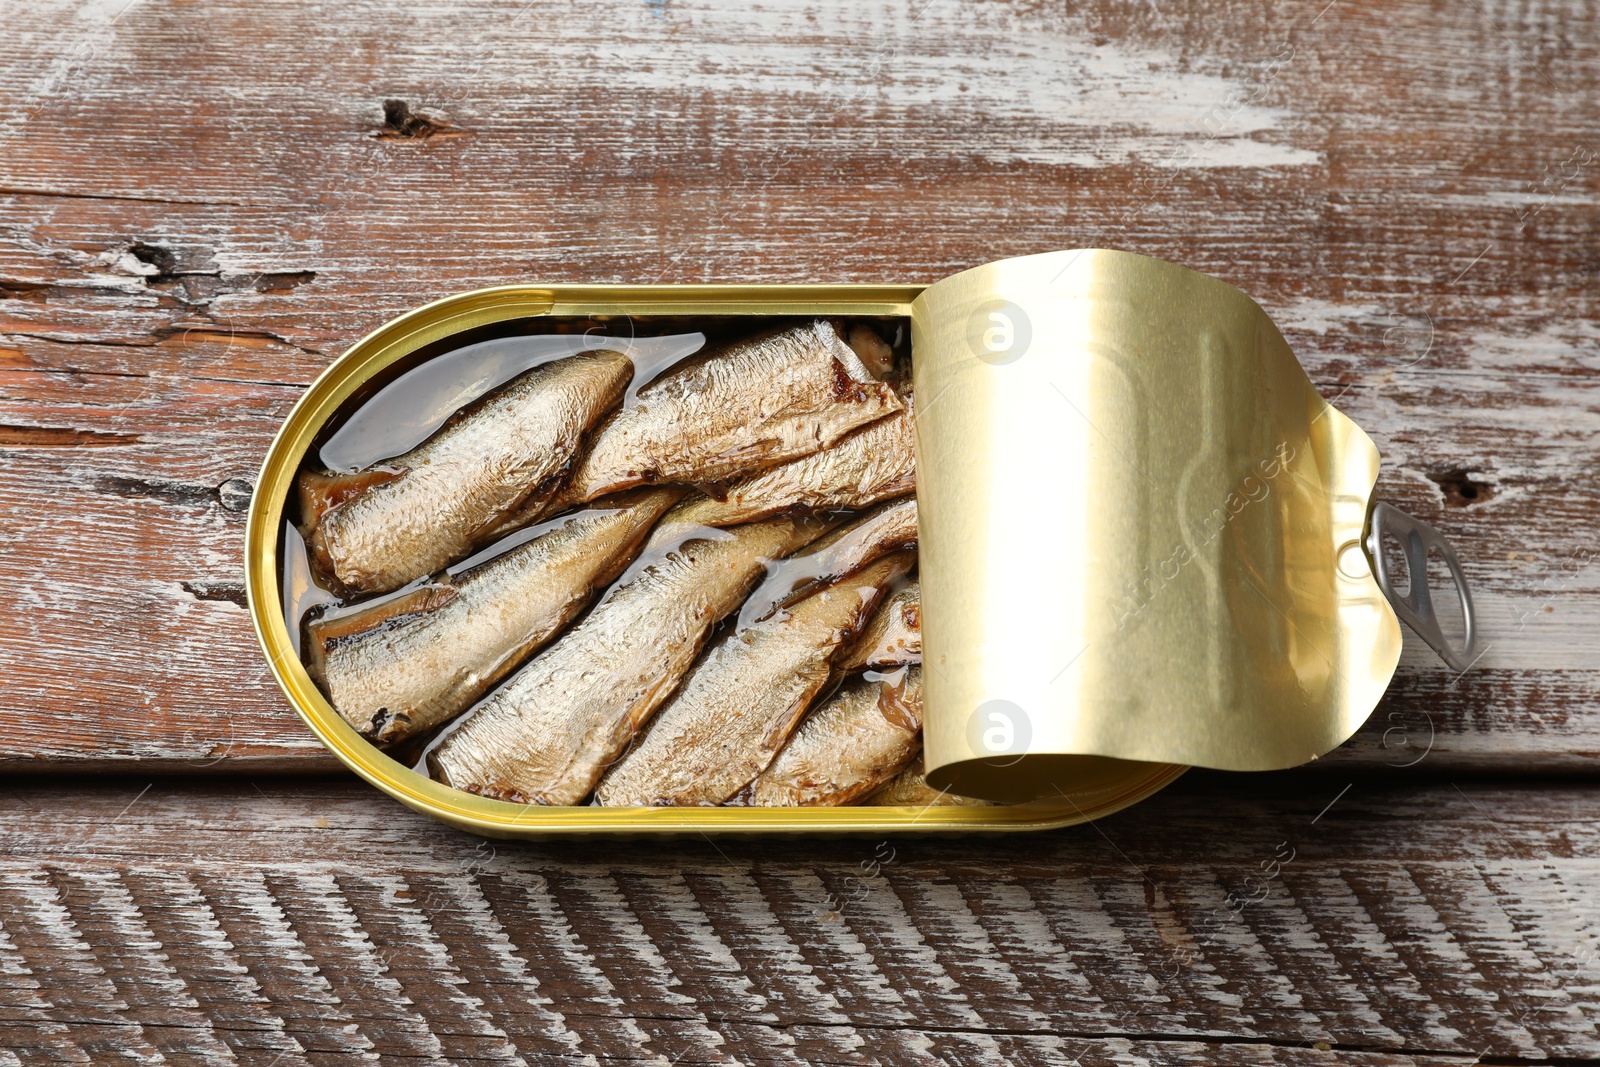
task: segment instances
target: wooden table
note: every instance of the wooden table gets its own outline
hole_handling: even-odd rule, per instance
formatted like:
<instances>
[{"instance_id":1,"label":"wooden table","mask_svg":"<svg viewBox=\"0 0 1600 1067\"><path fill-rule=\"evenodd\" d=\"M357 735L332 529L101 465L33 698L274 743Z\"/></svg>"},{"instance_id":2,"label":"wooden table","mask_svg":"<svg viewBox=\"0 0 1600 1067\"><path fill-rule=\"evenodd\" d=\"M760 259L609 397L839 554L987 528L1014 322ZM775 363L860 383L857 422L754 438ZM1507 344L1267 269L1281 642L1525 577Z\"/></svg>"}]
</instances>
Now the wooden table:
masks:
<instances>
[{"instance_id":1,"label":"wooden table","mask_svg":"<svg viewBox=\"0 0 1600 1067\"><path fill-rule=\"evenodd\" d=\"M1580 1064L1600 1060L1600 544L1600 330L1595 319L1600 253L1600 18L1591 6L1326 0L1260 4L909 0L557 4L486 0L434 5L8 1L0 3L0 668L0 1064L150 1062L290 1065L358 1062ZM241 541L253 475L275 428L306 383L351 341L394 314L449 292L505 281L928 280L994 258L1086 244L1130 248L1214 273L1253 294L1283 328L1319 388L1372 433L1386 456L1379 494L1446 531L1463 553L1489 633L1487 655L1458 677L1411 639L1389 695L1351 743L1304 770L1260 777L1194 773L1154 800L1091 827L1021 838L486 843L426 822L341 773L271 684L242 610Z\"/></svg>"}]
</instances>

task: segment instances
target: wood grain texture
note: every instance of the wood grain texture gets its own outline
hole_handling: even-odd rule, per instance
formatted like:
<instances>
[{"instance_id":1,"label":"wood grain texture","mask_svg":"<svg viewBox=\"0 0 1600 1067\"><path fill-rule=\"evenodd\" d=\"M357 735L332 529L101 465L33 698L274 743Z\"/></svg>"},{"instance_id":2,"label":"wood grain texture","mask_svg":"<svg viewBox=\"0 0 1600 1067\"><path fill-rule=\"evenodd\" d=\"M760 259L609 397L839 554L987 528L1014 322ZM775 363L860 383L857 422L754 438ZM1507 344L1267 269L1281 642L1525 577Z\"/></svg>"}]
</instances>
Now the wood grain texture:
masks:
<instances>
[{"instance_id":1,"label":"wood grain texture","mask_svg":"<svg viewBox=\"0 0 1600 1067\"><path fill-rule=\"evenodd\" d=\"M240 549L250 482L273 431L303 386L351 341L393 315L448 292L504 281L928 280L995 258L1070 246L1111 245L1162 256L1223 277L1253 295L1282 326L1320 389L1373 434L1386 456L1380 494L1443 529L1461 549L1486 617L1490 648L1476 670L1455 680L1416 644L1371 724L1321 766L1379 768L1424 757L1437 768L1593 773L1600 762L1600 488L1600 330L1595 325L1600 17L1591 5L1314 3L922 2L770 3L755 11L694 0L578 6L504 0L412 5L107 2L5 5L0 24L0 507L8 535L0 545L0 765L34 771L157 762L170 769L313 769L333 766L272 686L241 610ZM402 99L438 126L385 125L384 100Z\"/></svg>"},{"instance_id":2,"label":"wood grain texture","mask_svg":"<svg viewBox=\"0 0 1600 1067\"><path fill-rule=\"evenodd\" d=\"M80 783L76 791L16 788L0 796L0 1042L23 1062L349 1063L353 1062L1003 1064L1574 1064L1600 1061L1600 827L1591 789L1435 784L1403 789L1364 778L1342 795L1322 777L1292 772L1244 795L1226 775L1194 776L1144 805L1090 827L1025 838L645 839L629 843L484 843L404 811L364 786L313 780L267 792L238 780Z\"/></svg>"}]
</instances>

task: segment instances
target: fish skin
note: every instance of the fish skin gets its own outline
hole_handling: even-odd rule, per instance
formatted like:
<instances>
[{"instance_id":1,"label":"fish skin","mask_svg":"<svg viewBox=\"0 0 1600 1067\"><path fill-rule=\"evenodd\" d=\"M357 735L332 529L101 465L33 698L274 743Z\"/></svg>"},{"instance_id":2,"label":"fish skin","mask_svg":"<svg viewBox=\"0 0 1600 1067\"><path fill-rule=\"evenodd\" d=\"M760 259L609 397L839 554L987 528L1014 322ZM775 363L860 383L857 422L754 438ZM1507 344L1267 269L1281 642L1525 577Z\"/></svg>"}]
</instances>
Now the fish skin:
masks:
<instances>
[{"instance_id":1,"label":"fish skin","mask_svg":"<svg viewBox=\"0 0 1600 1067\"><path fill-rule=\"evenodd\" d=\"M989 806L991 802L938 790L927 784L924 775L924 760L919 753L904 770L860 802L862 806L904 806L922 808L938 806Z\"/></svg>"},{"instance_id":2,"label":"fish skin","mask_svg":"<svg viewBox=\"0 0 1600 1067\"><path fill-rule=\"evenodd\" d=\"M834 582L889 552L915 548L918 542L918 507L915 497L882 505L848 525L835 529L803 552L778 564L740 610L740 627L751 625L822 586ZM662 520L662 525L709 517L705 503L698 498L686 498Z\"/></svg>"},{"instance_id":3,"label":"fish skin","mask_svg":"<svg viewBox=\"0 0 1600 1067\"><path fill-rule=\"evenodd\" d=\"M458 412L425 442L406 454L349 475L308 471L299 480L303 530L319 577L342 593L388 592L466 556L506 515L558 490L575 463L582 441L607 412L619 403L632 375L632 361L622 353L602 350L575 355L537 366Z\"/></svg>"},{"instance_id":4,"label":"fish skin","mask_svg":"<svg viewBox=\"0 0 1600 1067\"><path fill-rule=\"evenodd\" d=\"M920 606L920 584L914 581L891 593L878 608L858 639L842 656L836 666L837 673L847 674L869 669L879 669L921 663Z\"/></svg>"},{"instance_id":5,"label":"fish skin","mask_svg":"<svg viewBox=\"0 0 1600 1067\"><path fill-rule=\"evenodd\" d=\"M430 769L440 782L485 796L525 803L569 805L580 803L688 671L718 620L737 608L764 571L767 562L800 548L819 533L819 525L800 519L784 517L684 539L654 533L643 554L582 621L538 655L440 741L427 758Z\"/></svg>"},{"instance_id":6,"label":"fish skin","mask_svg":"<svg viewBox=\"0 0 1600 1067\"><path fill-rule=\"evenodd\" d=\"M652 544L664 544L698 536L715 536L715 531L746 524L738 522L717 521L720 517L708 507L710 499L703 490L685 487L689 491L661 518L651 536ZM816 538L840 525L837 517L795 516L788 517L804 519L807 528L815 532L811 543L820 543ZM610 497L601 497L598 502L603 502ZM623 493L640 491L634 488Z\"/></svg>"},{"instance_id":7,"label":"fish skin","mask_svg":"<svg viewBox=\"0 0 1600 1067\"><path fill-rule=\"evenodd\" d=\"M913 560L908 552L883 557L843 580L820 590L750 628L734 631L705 653L635 747L604 776L596 792L597 803L614 806L720 805L762 771L773 759L831 675L831 661L837 649L859 630L888 586L907 571Z\"/></svg>"},{"instance_id":8,"label":"fish skin","mask_svg":"<svg viewBox=\"0 0 1600 1067\"><path fill-rule=\"evenodd\" d=\"M909 666L890 674L873 674L851 678L819 706L810 712L771 764L728 803L753 806L840 806L854 803L898 775L921 751L922 697L921 666Z\"/></svg>"},{"instance_id":9,"label":"fish skin","mask_svg":"<svg viewBox=\"0 0 1600 1067\"><path fill-rule=\"evenodd\" d=\"M888 384L875 380L829 320L819 320L739 341L687 360L638 392L636 402L613 413L598 431L563 496L573 504L638 484L674 481L701 483L719 481L761 470L828 447L858 427L903 410L904 404Z\"/></svg>"},{"instance_id":10,"label":"fish skin","mask_svg":"<svg viewBox=\"0 0 1600 1067\"><path fill-rule=\"evenodd\" d=\"M619 496L598 507L576 512L541 534L460 575L451 576L363 611L315 621L307 626L307 667L336 710L365 736L382 744L399 741L442 723L470 706L527 656L546 643L633 560L658 518L687 491L685 487L659 487Z\"/></svg>"},{"instance_id":11,"label":"fish skin","mask_svg":"<svg viewBox=\"0 0 1600 1067\"><path fill-rule=\"evenodd\" d=\"M479 538L482 543L491 543L520 529L543 522L582 505L571 502L565 496L566 487L564 486L549 496L532 496L506 513Z\"/></svg>"},{"instance_id":12,"label":"fish skin","mask_svg":"<svg viewBox=\"0 0 1600 1067\"><path fill-rule=\"evenodd\" d=\"M719 499L710 499L702 507L707 525L725 525L758 519L794 508L816 513L858 509L912 493L916 485L912 400L906 397L906 409L854 431L830 447L754 475L735 480L725 487Z\"/></svg>"}]
</instances>

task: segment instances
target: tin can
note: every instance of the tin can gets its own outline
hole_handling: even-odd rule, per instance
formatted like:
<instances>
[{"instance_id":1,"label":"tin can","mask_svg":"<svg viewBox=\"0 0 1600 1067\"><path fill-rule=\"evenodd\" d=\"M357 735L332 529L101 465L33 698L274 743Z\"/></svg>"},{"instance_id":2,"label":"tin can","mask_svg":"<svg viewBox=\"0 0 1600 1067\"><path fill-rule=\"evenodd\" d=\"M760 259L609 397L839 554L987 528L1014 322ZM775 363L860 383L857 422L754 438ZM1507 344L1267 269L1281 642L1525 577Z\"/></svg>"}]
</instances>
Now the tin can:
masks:
<instances>
[{"instance_id":1,"label":"tin can","mask_svg":"<svg viewBox=\"0 0 1600 1067\"><path fill-rule=\"evenodd\" d=\"M1080 249L990 264L931 285L513 285L454 295L396 318L357 342L306 390L268 450L249 513L245 564L251 618L275 678L307 725L354 772L405 804L446 823L493 837L582 832L930 832L1044 829L1095 820L1153 794L1193 765L1253 771L1303 764L1342 743L1368 716L1390 680L1401 646L1396 610L1452 664L1472 653L1471 600L1458 562L1435 532L1372 499L1379 454L1362 430L1320 397L1267 315L1248 297L1218 280L1132 253ZM331 706L303 667L287 623L279 554L288 498L306 454L348 406L398 372L457 340L522 320L586 323L818 317L899 317L911 323L923 601L925 762L931 786L1002 802L991 806L776 808L744 807L545 807L492 800L450 788L394 760L360 736ZM1424 575L1427 551L1443 547L1468 619L1464 642L1445 640L1434 623L1425 580L1397 596L1378 541L1400 537L1412 575Z\"/></svg>"}]
</instances>

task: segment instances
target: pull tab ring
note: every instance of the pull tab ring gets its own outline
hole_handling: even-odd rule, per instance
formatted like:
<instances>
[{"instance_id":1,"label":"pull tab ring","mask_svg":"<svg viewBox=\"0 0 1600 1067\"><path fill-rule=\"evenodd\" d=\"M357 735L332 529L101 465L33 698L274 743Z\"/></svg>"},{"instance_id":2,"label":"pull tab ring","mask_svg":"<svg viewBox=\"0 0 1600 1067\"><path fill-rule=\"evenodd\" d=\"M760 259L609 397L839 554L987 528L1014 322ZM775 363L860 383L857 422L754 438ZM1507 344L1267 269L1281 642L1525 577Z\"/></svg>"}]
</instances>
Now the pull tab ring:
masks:
<instances>
[{"instance_id":1,"label":"pull tab ring","mask_svg":"<svg viewBox=\"0 0 1600 1067\"><path fill-rule=\"evenodd\" d=\"M1384 501L1376 501L1370 513L1364 547L1378 585L1398 616L1454 670L1464 672L1474 663L1477 655L1477 639L1474 608L1467 580L1454 549L1436 529ZM1462 605L1465 628L1464 642L1457 648L1439 625L1430 590L1427 563L1430 549L1437 550L1449 569ZM1403 597L1396 591L1382 548L1384 534L1392 534L1402 545L1409 577L1409 590Z\"/></svg>"}]
</instances>

